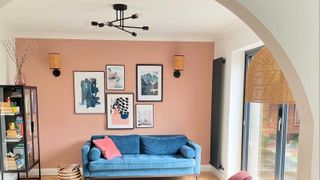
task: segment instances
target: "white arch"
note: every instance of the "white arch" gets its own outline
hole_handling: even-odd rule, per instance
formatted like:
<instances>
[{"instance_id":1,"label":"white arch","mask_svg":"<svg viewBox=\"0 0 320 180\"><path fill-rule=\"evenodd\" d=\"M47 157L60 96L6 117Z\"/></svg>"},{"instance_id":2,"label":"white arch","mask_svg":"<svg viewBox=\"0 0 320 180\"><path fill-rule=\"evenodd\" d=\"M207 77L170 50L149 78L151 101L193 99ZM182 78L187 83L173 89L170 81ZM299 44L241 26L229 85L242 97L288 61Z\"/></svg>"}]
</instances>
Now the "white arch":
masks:
<instances>
[{"instance_id":1,"label":"white arch","mask_svg":"<svg viewBox=\"0 0 320 180\"><path fill-rule=\"evenodd\" d=\"M296 70L285 51L281 46L281 45L264 24L258 20L258 18L240 3L234 0L216 0L235 14L241 19L256 33L265 44L275 57L287 80L293 93L296 100L299 111L300 116L302 121L300 129L299 153L298 172L298 179L318 179L319 177L317 170L319 166L318 161L319 161L317 152L318 150L318 144L317 139L313 139L318 132L318 122L315 122L315 117L313 117L307 95L303 87L303 84L300 79Z\"/></svg>"}]
</instances>

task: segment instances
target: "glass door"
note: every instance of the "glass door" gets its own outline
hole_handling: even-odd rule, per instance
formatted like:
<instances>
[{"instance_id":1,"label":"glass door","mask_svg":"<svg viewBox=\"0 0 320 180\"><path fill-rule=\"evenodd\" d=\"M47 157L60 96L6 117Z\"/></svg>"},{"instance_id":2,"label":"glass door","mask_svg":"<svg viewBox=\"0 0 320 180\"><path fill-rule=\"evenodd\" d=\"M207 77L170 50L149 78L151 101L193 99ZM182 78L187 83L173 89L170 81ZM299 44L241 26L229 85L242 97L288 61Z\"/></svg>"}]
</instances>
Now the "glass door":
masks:
<instances>
[{"instance_id":1,"label":"glass door","mask_svg":"<svg viewBox=\"0 0 320 180\"><path fill-rule=\"evenodd\" d=\"M32 113L32 124L33 142L34 152L33 158L34 156L34 162L40 161L39 160L39 141L38 118L38 114L37 97L37 92L36 88L32 88L31 91L31 95Z\"/></svg>"},{"instance_id":2,"label":"glass door","mask_svg":"<svg viewBox=\"0 0 320 180\"><path fill-rule=\"evenodd\" d=\"M25 88L24 90L24 94L25 112L25 116L26 132L26 137L27 159L26 158L27 162L28 169L30 169L34 162L33 153L33 146L32 127L32 113L31 108L32 110L31 103L31 91L29 88Z\"/></svg>"},{"instance_id":3,"label":"glass door","mask_svg":"<svg viewBox=\"0 0 320 180\"><path fill-rule=\"evenodd\" d=\"M276 99L279 96L290 94L283 89L280 95L271 91L280 91L281 89L276 87L276 80L270 81L270 76L262 74L271 69L268 66L266 71L262 66L250 67L253 68L257 68L255 72L251 69L251 74L248 73L248 70L255 59L255 54L261 50L261 47L253 50L246 52L246 65L245 70L246 74L244 108L242 146L242 169L247 170L254 179L265 180L294 180L297 176L298 145L299 129L299 125L300 121L298 115L296 107L293 101L287 101L283 102ZM248 76L256 76L256 81L248 83ZM266 88L270 88L272 95L264 96ZM257 91L251 92L249 86L258 86ZM263 67L267 64L262 61ZM280 73L275 70L274 74ZM256 73L258 74L252 74L252 72Z\"/></svg>"}]
</instances>

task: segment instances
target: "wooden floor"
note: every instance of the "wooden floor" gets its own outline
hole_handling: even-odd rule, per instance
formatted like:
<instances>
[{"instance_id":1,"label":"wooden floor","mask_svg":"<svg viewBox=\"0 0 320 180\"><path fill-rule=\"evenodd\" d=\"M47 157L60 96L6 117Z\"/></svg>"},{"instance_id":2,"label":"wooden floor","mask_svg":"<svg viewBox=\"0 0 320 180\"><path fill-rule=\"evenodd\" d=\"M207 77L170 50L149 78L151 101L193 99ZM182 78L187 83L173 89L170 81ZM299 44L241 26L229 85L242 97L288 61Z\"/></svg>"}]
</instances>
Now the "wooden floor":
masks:
<instances>
[{"instance_id":1,"label":"wooden floor","mask_svg":"<svg viewBox=\"0 0 320 180\"><path fill-rule=\"evenodd\" d=\"M165 178L147 178L131 179L134 180L195 180L195 176L185 176L187 177ZM220 180L212 174L208 172L202 172L200 176L200 180ZM41 180L55 180L58 178L55 176L42 176ZM128 180L127 178L126 180Z\"/></svg>"}]
</instances>

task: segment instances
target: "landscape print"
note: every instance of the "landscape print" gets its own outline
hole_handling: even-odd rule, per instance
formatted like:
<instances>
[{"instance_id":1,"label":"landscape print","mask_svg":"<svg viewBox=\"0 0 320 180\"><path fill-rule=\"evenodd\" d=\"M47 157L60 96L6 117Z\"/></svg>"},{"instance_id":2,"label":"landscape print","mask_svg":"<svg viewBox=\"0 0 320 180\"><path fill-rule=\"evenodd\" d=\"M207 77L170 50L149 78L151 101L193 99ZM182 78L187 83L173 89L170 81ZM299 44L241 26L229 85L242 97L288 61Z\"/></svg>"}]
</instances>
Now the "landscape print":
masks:
<instances>
[{"instance_id":1,"label":"landscape print","mask_svg":"<svg viewBox=\"0 0 320 180\"><path fill-rule=\"evenodd\" d=\"M158 95L158 89L159 85L158 81L159 77L157 76L159 76L158 72L142 72L141 81L142 95Z\"/></svg>"},{"instance_id":2,"label":"landscape print","mask_svg":"<svg viewBox=\"0 0 320 180\"><path fill-rule=\"evenodd\" d=\"M107 78L106 89L109 90L124 90L125 88L125 72L124 65L107 65L106 68L106 80Z\"/></svg>"},{"instance_id":3,"label":"landscape print","mask_svg":"<svg viewBox=\"0 0 320 180\"><path fill-rule=\"evenodd\" d=\"M90 113L105 113L104 86L104 72L99 71L93 72L77 71L79 72L74 72L74 84L75 106L75 113L83 114Z\"/></svg>"},{"instance_id":4,"label":"landscape print","mask_svg":"<svg viewBox=\"0 0 320 180\"><path fill-rule=\"evenodd\" d=\"M153 64L137 64L137 101L140 102L161 102L162 100L163 88L163 65Z\"/></svg>"}]
</instances>

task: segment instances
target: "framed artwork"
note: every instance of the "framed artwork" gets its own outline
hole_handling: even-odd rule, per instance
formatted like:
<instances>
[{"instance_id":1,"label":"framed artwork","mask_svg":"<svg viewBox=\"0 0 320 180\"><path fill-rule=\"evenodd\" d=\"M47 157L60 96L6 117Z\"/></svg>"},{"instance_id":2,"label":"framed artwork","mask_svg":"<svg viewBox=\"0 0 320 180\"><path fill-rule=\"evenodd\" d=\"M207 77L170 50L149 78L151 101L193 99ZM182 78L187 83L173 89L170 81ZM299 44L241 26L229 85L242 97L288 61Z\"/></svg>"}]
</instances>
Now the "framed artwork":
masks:
<instances>
[{"instance_id":1,"label":"framed artwork","mask_svg":"<svg viewBox=\"0 0 320 180\"><path fill-rule=\"evenodd\" d=\"M136 66L137 86L136 84L137 92L137 101L142 102L162 102L163 100L163 65L155 64L137 64Z\"/></svg>"},{"instance_id":2,"label":"framed artwork","mask_svg":"<svg viewBox=\"0 0 320 180\"><path fill-rule=\"evenodd\" d=\"M104 72L102 71L75 71L74 74L74 98L75 114L104 114L105 112L104 82Z\"/></svg>"},{"instance_id":3,"label":"framed artwork","mask_svg":"<svg viewBox=\"0 0 320 180\"><path fill-rule=\"evenodd\" d=\"M106 81L106 90L125 90L125 66L123 65L106 65L105 69Z\"/></svg>"},{"instance_id":4,"label":"framed artwork","mask_svg":"<svg viewBox=\"0 0 320 180\"><path fill-rule=\"evenodd\" d=\"M107 128L110 129L133 129L134 119L134 114L133 116L134 110L134 97L133 93L107 93L106 96L106 108L107 124Z\"/></svg>"},{"instance_id":5,"label":"framed artwork","mask_svg":"<svg viewBox=\"0 0 320 180\"><path fill-rule=\"evenodd\" d=\"M153 128L154 126L154 107L153 105L137 104L136 107L136 127L139 128Z\"/></svg>"}]
</instances>

